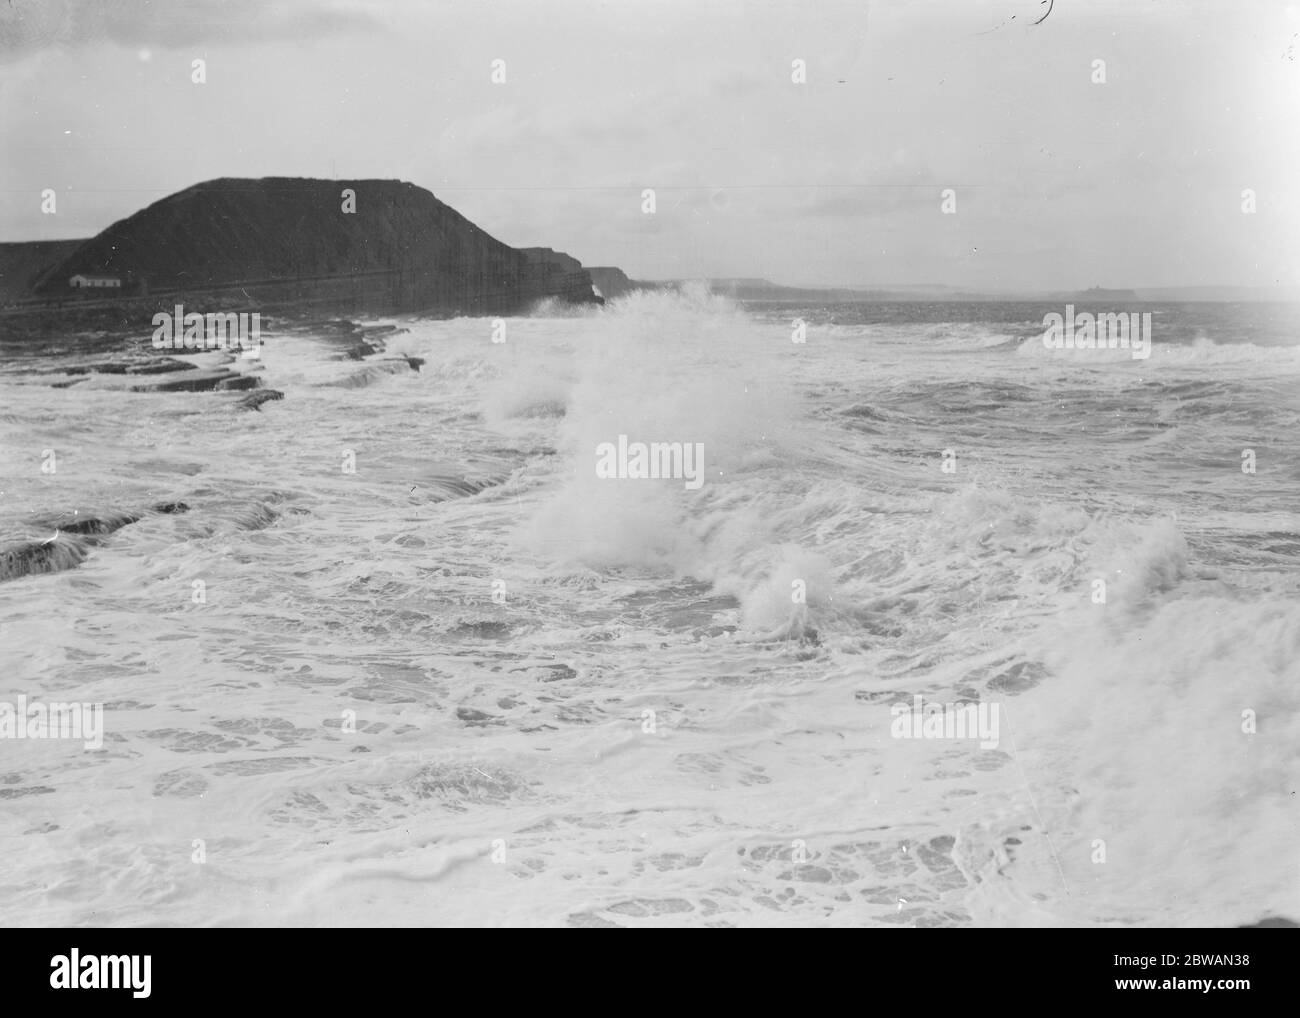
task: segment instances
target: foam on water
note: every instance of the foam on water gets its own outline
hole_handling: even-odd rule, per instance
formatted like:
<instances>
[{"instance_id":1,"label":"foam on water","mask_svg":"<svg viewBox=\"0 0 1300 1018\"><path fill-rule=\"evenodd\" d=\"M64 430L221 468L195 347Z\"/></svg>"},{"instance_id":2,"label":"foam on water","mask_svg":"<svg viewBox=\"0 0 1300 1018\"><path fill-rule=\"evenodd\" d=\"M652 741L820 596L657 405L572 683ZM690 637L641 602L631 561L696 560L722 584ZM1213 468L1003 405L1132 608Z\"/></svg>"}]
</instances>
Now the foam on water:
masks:
<instances>
[{"instance_id":1,"label":"foam on water","mask_svg":"<svg viewBox=\"0 0 1300 1018\"><path fill-rule=\"evenodd\" d=\"M148 514L102 538L72 569L0 583L0 695L105 702L106 742L98 753L64 742L0 742L0 845L7 923L917 924L1227 924L1300 911L1292 864L1298 746L1297 473L1286 456L1298 420L1287 348L1159 344L1141 367L1032 352L1004 324L815 324L793 345L787 315L754 316L697 288L676 295L639 293L597 312L564 318L555 306L507 322L506 343L493 343L491 319L416 322L361 364L312 339L279 334L264 347L262 382L286 395L256 415L235 410L232 394L90 392L5 381L0 440L5 529L25 538L71 506L104 513L184 501L186 514ZM999 705L1000 743L894 738L891 705L914 697ZM628 440L703 444L705 482L596 478L596 446ZM1238 469L1244 446L1260 451L1257 475ZM39 472L45 448L59 452L58 473Z\"/></svg>"}]
</instances>

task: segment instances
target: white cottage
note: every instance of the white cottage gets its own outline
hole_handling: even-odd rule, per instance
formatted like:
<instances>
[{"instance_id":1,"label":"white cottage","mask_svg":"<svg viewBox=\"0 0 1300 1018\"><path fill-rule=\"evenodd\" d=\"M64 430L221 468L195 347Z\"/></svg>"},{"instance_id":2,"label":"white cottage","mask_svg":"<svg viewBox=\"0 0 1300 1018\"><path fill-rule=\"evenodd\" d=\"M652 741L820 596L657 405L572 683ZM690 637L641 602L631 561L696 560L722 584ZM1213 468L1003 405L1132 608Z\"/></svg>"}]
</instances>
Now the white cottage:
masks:
<instances>
[{"instance_id":1,"label":"white cottage","mask_svg":"<svg viewBox=\"0 0 1300 1018\"><path fill-rule=\"evenodd\" d=\"M69 283L70 287L79 289L88 288L121 288L121 278L112 276L77 274L70 278Z\"/></svg>"}]
</instances>

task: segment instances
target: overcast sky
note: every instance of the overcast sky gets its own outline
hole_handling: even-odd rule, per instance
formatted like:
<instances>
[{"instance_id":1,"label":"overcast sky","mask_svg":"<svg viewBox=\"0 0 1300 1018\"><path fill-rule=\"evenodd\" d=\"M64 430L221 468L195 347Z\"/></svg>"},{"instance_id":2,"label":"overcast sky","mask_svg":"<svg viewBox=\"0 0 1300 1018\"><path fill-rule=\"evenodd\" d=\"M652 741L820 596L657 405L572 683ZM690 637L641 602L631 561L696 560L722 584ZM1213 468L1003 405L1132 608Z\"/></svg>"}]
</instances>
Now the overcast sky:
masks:
<instances>
[{"instance_id":1,"label":"overcast sky","mask_svg":"<svg viewBox=\"0 0 1300 1018\"><path fill-rule=\"evenodd\" d=\"M1038 0L749 0L580 0L343 2L282 0L0 0L0 240L82 238L183 187L221 175L404 179L429 189L503 242L561 248L589 265L618 265L634 277L759 276L791 284L869 285L934 283L993 289L1300 283L1300 6L1272 0L1054 0L1054 10ZM40 213L43 188L57 191L57 215ZM657 213L642 214L642 188L657 189ZM956 215L941 213L944 188L956 191ZM206 60L206 84L191 82L193 59ZM807 84L791 82L794 59L806 60ZM1255 191L1257 213L1242 214L1242 190ZM492 60L505 60L506 83L491 82Z\"/></svg>"}]
</instances>

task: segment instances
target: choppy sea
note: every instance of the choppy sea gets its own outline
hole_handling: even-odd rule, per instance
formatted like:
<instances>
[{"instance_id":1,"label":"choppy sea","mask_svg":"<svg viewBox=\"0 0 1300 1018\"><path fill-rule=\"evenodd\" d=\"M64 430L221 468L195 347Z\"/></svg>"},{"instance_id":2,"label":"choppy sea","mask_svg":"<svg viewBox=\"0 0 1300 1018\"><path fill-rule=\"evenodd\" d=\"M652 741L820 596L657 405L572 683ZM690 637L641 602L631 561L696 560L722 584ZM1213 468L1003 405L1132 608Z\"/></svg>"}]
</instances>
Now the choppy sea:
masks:
<instances>
[{"instance_id":1,"label":"choppy sea","mask_svg":"<svg viewBox=\"0 0 1300 1018\"><path fill-rule=\"evenodd\" d=\"M1046 304L739 305L691 287L680 293L641 293L584 314L549 306L515 319L399 320L382 354L357 362L311 331L265 328L262 358L237 364L286 397L248 412L232 393L136 392L64 371L87 359L86 337L0 345L0 529L8 541L61 540L50 521L126 512L141 518L86 546L74 567L0 582L0 699L103 704L103 747L68 740L0 739L0 925L1230 926L1300 913L1300 306L1153 303L1150 358L1119 350L1046 350L1041 337ZM618 439L703 445L703 481L597 477L595 448ZM924 702L997 706L998 739L899 737L894 706ZM149 353L148 327L118 345Z\"/></svg>"}]
</instances>

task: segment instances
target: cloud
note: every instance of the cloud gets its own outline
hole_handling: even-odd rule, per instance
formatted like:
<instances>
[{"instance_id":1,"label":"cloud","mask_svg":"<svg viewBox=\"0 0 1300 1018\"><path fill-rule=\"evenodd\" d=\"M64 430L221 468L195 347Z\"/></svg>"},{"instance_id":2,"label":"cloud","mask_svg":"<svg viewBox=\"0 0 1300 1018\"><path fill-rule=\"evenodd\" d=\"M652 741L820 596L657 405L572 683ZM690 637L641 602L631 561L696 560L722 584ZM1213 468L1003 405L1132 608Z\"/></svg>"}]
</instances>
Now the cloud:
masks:
<instances>
[{"instance_id":1,"label":"cloud","mask_svg":"<svg viewBox=\"0 0 1300 1018\"><path fill-rule=\"evenodd\" d=\"M270 8L257 0L29 0L12 0L0 5L0 55L11 59L54 49L82 47L106 43L132 48L172 48L219 43L236 45L289 39L301 40L345 33L371 31L379 25L365 4L340 0L284 0Z\"/></svg>"}]
</instances>

